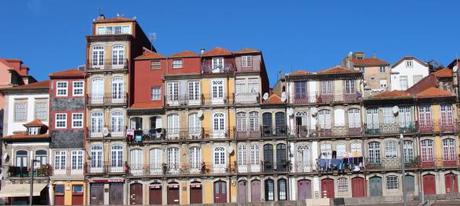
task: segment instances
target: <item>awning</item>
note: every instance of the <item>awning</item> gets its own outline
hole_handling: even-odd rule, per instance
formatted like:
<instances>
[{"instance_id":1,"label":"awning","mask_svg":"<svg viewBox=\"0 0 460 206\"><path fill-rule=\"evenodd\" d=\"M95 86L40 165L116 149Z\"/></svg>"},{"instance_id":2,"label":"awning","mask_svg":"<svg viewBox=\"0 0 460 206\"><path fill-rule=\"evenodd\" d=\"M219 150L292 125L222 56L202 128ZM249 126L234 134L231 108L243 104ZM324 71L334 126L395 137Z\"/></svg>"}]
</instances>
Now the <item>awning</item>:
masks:
<instances>
[{"instance_id":1,"label":"awning","mask_svg":"<svg viewBox=\"0 0 460 206\"><path fill-rule=\"evenodd\" d=\"M30 196L30 184L16 184L8 183L4 185L0 191L0 198L11 197L26 197ZM40 196L41 191L48 185L46 184L34 183L33 188L33 196Z\"/></svg>"}]
</instances>

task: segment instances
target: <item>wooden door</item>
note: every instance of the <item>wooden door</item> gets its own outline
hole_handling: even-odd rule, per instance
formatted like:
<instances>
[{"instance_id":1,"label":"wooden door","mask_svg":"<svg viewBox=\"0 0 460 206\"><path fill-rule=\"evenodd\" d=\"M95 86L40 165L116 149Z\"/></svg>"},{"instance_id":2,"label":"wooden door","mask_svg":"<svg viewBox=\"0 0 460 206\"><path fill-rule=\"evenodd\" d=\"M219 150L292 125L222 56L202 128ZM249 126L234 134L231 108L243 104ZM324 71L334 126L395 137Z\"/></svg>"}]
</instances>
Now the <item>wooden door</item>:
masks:
<instances>
[{"instance_id":1,"label":"wooden door","mask_svg":"<svg viewBox=\"0 0 460 206\"><path fill-rule=\"evenodd\" d=\"M54 205L64 205L64 185L55 185L54 190Z\"/></svg>"},{"instance_id":2,"label":"wooden door","mask_svg":"<svg viewBox=\"0 0 460 206\"><path fill-rule=\"evenodd\" d=\"M222 181L216 181L214 184L214 203L226 203L227 201L227 193L226 182Z\"/></svg>"},{"instance_id":3,"label":"wooden door","mask_svg":"<svg viewBox=\"0 0 460 206\"><path fill-rule=\"evenodd\" d=\"M238 190L237 188L238 194L237 199L239 204L243 204L247 203L247 181L239 181L238 184Z\"/></svg>"},{"instance_id":4,"label":"wooden door","mask_svg":"<svg viewBox=\"0 0 460 206\"><path fill-rule=\"evenodd\" d=\"M124 192L123 187L123 183L110 183L109 190L109 204L114 205L123 205L123 196Z\"/></svg>"},{"instance_id":5,"label":"wooden door","mask_svg":"<svg viewBox=\"0 0 460 206\"><path fill-rule=\"evenodd\" d=\"M446 194L453 193L458 193L457 175L450 173L445 175L445 188Z\"/></svg>"},{"instance_id":6,"label":"wooden door","mask_svg":"<svg viewBox=\"0 0 460 206\"><path fill-rule=\"evenodd\" d=\"M424 194L427 195L432 195L436 194L436 189L435 176L430 174L428 174L423 176L423 186Z\"/></svg>"},{"instance_id":7,"label":"wooden door","mask_svg":"<svg viewBox=\"0 0 460 206\"><path fill-rule=\"evenodd\" d=\"M356 178L352 178L352 197L365 197L365 182L364 178L360 177L354 177Z\"/></svg>"},{"instance_id":8,"label":"wooden door","mask_svg":"<svg viewBox=\"0 0 460 206\"><path fill-rule=\"evenodd\" d=\"M83 195L84 193L83 189L83 185L73 185L72 188L72 205L83 205L84 203Z\"/></svg>"},{"instance_id":9,"label":"wooden door","mask_svg":"<svg viewBox=\"0 0 460 206\"><path fill-rule=\"evenodd\" d=\"M130 185L130 204L133 205L142 205L143 203L143 188L142 184L138 183L134 183Z\"/></svg>"},{"instance_id":10,"label":"wooden door","mask_svg":"<svg viewBox=\"0 0 460 206\"><path fill-rule=\"evenodd\" d=\"M253 203L260 202L261 196L261 181L259 180L255 180L251 181L251 202Z\"/></svg>"},{"instance_id":11,"label":"wooden door","mask_svg":"<svg viewBox=\"0 0 460 206\"><path fill-rule=\"evenodd\" d=\"M334 198L335 194L334 193L334 183L333 179L328 178L321 180L321 187L322 197L325 198Z\"/></svg>"},{"instance_id":12,"label":"wooden door","mask_svg":"<svg viewBox=\"0 0 460 206\"><path fill-rule=\"evenodd\" d=\"M311 181L309 180L299 180L297 184L298 190L298 195L297 199L300 200L311 199Z\"/></svg>"},{"instance_id":13,"label":"wooden door","mask_svg":"<svg viewBox=\"0 0 460 206\"><path fill-rule=\"evenodd\" d=\"M170 205L176 204L180 204L179 195L179 184L170 184L169 186L168 184L167 197L167 204Z\"/></svg>"},{"instance_id":14,"label":"wooden door","mask_svg":"<svg viewBox=\"0 0 460 206\"><path fill-rule=\"evenodd\" d=\"M369 192L370 196L382 196L382 178L377 176L373 177L372 176L369 180Z\"/></svg>"},{"instance_id":15,"label":"wooden door","mask_svg":"<svg viewBox=\"0 0 460 206\"><path fill-rule=\"evenodd\" d=\"M151 184L149 190L149 204L152 205L161 205L162 203L162 189L161 184Z\"/></svg>"},{"instance_id":16,"label":"wooden door","mask_svg":"<svg viewBox=\"0 0 460 206\"><path fill-rule=\"evenodd\" d=\"M104 184L100 183L91 183L90 186L90 204L93 205L104 205Z\"/></svg>"},{"instance_id":17,"label":"wooden door","mask_svg":"<svg viewBox=\"0 0 460 206\"><path fill-rule=\"evenodd\" d=\"M411 175L406 175L404 181L404 185L405 191L407 191L409 193L414 193L415 191L415 177Z\"/></svg>"},{"instance_id":18,"label":"wooden door","mask_svg":"<svg viewBox=\"0 0 460 206\"><path fill-rule=\"evenodd\" d=\"M202 188L201 183L197 182L192 182L192 183L190 187L190 203L193 204L202 204Z\"/></svg>"}]
</instances>

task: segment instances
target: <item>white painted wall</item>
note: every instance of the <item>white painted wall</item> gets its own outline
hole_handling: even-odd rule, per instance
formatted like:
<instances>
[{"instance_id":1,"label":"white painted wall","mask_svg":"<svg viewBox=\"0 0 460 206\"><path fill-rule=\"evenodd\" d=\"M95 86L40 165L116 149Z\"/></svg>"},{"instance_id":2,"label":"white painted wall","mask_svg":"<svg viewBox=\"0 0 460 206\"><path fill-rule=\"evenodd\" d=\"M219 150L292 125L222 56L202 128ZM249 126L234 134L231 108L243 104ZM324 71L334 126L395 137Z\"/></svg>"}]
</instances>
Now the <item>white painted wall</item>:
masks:
<instances>
[{"instance_id":1,"label":"white painted wall","mask_svg":"<svg viewBox=\"0 0 460 206\"><path fill-rule=\"evenodd\" d=\"M25 93L23 94L10 94L6 96L6 101L7 107L4 122L4 135L12 135L16 131L24 131L27 129L22 125L35 119L34 115L35 113L35 100L38 99L44 99L44 98L48 99L48 106L49 104L49 93L35 94L31 94ZM14 122L14 107L15 99L27 99L27 117L26 121L22 122ZM44 124L48 125L49 118ZM49 115L49 110L48 113Z\"/></svg>"},{"instance_id":2,"label":"white painted wall","mask_svg":"<svg viewBox=\"0 0 460 206\"><path fill-rule=\"evenodd\" d=\"M404 90L411 87L412 86L416 83L414 80L414 76L420 75L423 78L429 75L429 70L428 66L426 66L413 59L405 59L391 69L391 90ZM400 83L401 77L402 76L407 76L408 87L406 88L402 88ZM412 66L408 66L408 61L412 61Z\"/></svg>"}]
</instances>

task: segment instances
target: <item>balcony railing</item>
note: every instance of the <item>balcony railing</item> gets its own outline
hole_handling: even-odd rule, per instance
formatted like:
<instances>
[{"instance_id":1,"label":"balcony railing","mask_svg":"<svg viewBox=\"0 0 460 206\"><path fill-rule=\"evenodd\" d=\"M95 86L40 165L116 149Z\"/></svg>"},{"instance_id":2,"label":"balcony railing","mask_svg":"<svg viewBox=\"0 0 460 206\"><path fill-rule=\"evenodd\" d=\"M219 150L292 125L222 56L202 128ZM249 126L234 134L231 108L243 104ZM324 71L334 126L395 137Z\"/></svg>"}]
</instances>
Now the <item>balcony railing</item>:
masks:
<instances>
[{"instance_id":1,"label":"balcony railing","mask_svg":"<svg viewBox=\"0 0 460 206\"><path fill-rule=\"evenodd\" d=\"M261 136L261 132L258 127L253 130L245 128L246 129L238 129L235 127L234 129L236 138L239 139L245 139L260 138Z\"/></svg>"},{"instance_id":2,"label":"balcony railing","mask_svg":"<svg viewBox=\"0 0 460 206\"><path fill-rule=\"evenodd\" d=\"M223 165L213 165L212 162L198 162L196 163L167 163L155 164L157 163L149 164L128 164L127 169L129 175L134 176L174 176L197 175L207 175L227 173L236 173L236 163L234 163Z\"/></svg>"},{"instance_id":3,"label":"balcony railing","mask_svg":"<svg viewBox=\"0 0 460 206\"><path fill-rule=\"evenodd\" d=\"M202 101L203 105L209 106L212 105L233 105L234 101L234 96L232 92L232 94L228 94L224 92L224 94L223 95L209 94L202 94Z\"/></svg>"},{"instance_id":4,"label":"balcony railing","mask_svg":"<svg viewBox=\"0 0 460 206\"><path fill-rule=\"evenodd\" d=\"M221 66L213 66L210 61L206 61L204 62L206 63L202 64L201 69L204 74L208 74L225 73L232 73L236 71L236 66L235 68L234 64L225 64Z\"/></svg>"},{"instance_id":5,"label":"balcony railing","mask_svg":"<svg viewBox=\"0 0 460 206\"><path fill-rule=\"evenodd\" d=\"M199 106L203 104L203 99L201 94L196 94L198 95L167 95L165 96L166 102L166 106L172 107L181 106Z\"/></svg>"},{"instance_id":6,"label":"balcony railing","mask_svg":"<svg viewBox=\"0 0 460 206\"><path fill-rule=\"evenodd\" d=\"M360 93L356 92L357 93L346 93L341 91L339 92L328 94L308 95L304 95L298 96L294 95L294 97L292 101L290 101L294 104L321 104L342 103L356 103L360 102L362 97ZM337 93L341 93L342 94L337 94Z\"/></svg>"},{"instance_id":7,"label":"balcony railing","mask_svg":"<svg viewBox=\"0 0 460 206\"><path fill-rule=\"evenodd\" d=\"M420 133L427 133L440 132L445 133L458 132L459 125L457 120L454 120L450 122L448 121L443 122L439 120L434 122L431 120L430 121L424 122L418 122L418 128Z\"/></svg>"},{"instance_id":8,"label":"balcony railing","mask_svg":"<svg viewBox=\"0 0 460 206\"><path fill-rule=\"evenodd\" d=\"M94 164L91 162L86 162L84 166L86 174L92 175L109 174L117 175L121 174L125 174L127 171L127 163L125 162L111 162L106 161L102 162L95 162Z\"/></svg>"},{"instance_id":9,"label":"balcony railing","mask_svg":"<svg viewBox=\"0 0 460 206\"><path fill-rule=\"evenodd\" d=\"M288 130L287 126L278 126L274 127L270 126L261 126L262 133L262 137L286 137L288 134Z\"/></svg>"},{"instance_id":10,"label":"balcony railing","mask_svg":"<svg viewBox=\"0 0 460 206\"><path fill-rule=\"evenodd\" d=\"M90 94L86 96L86 102L91 106L123 106L127 105L128 101L128 94L126 93L121 93L117 94L113 93L106 93L104 94Z\"/></svg>"},{"instance_id":11,"label":"balcony railing","mask_svg":"<svg viewBox=\"0 0 460 206\"><path fill-rule=\"evenodd\" d=\"M13 177L20 178L30 177L31 172L31 168L27 167L9 166L8 169L8 173L9 177ZM34 174L33 172L34 177L48 177L52 175L52 167L49 165L42 165L37 168L34 168Z\"/></svg>"},{"instance_id":12,"label":"balcony railing","mask_svg":"<svg viewBox=\"0 0 460 206\"><path fill-rule=\"evenodd\" d=\"M106 59L102 61L94 61L96 62L90 61L87 70L89 72L94 72L113 71L127 71L128 67L128 59Z\"/></svg>"},{"instance_id":13,"label":"balcony railing","mask_svg":"<svg viewBox=\"0 0 460 206\"><path fill-rule=\"evenodd\" d=\"M411 123L406 125L401 125L398 123L381 123L377 125L373 124L372 125L364 124L365 130L365 134L370 135L375 135L392 134L409 133L413 133L417 132L417 128L415 127L415 123Z\"/></svg>"},{"instance_id":14,"label":"balcony railing","mask_svg":"<svg viewBox=\"0 0 460 206\"><path fill-rule=\"evenodd\" d=\"M263 170L263 172L287 172L289 168L290 165L289 161L285 160L273 161L269 161L265 160L260 162Z\"/></svg>"},{"instance_id":15,"label":"balcony railing","mask_svg":"<svg viewBox=\"0 0 460 206\"><path fill-rule=\"evenodd\" d=\"M260 103L260 94L256 92L246 93L241 93L237 91L234 95L235 104L249 104Z\"/></svg>"},{"instance_id":16,"label":"balcony railing","mask_svg":"<svg viewBox=\"0 0 460 206\"><path fill-rule=\"evenodd\" d=\"M88 132L90 140L91 139L112 138L124 138L126 135L126 127L124 126L121 128L106 128L108 132L107 134L104 134L104 127L100 128L88 128Z\"/></svg>"},{"instance_id":17,"label":"balcony railing","mask_svg":"<svg viewBox=\"0 0 460 206\"><path fill-rule=\"evenodd\" d=\"M206 129L206 130L200 127L194 127L190 128L163 128L140 130L128 130L126 137L127 142L131 144L139 144L159 142L174 142L191 141L195 141L215 139L215 140L222 139L234 139L231 135L228 130L217 131Z\"/></svg>"},{"instance_id":18,"label":"balcony railing","mask_svg":"<svg viewBox=\"0 0 460 206\"><path fill-rule=\"evenodd\" d=\"M404 163L405 169L432 169L455 168L460 168L460 162L458 159L446 160L439 158L429 158L423 161L420 156L411 157L405 158ZM399 170L401 167L401 161L400 157L393 157L391 158L386 157L382 158L366 158L366 170Z\"/></svg>"},{"instance_id":19,"label":"balcony railing","mask_svg":"<svg viewBox=\"0 0 460 206\"><path fill-rule=\"evenodd\" d=\"M362 134L360 126L359 128L350 128L347 126L333 126L330 128L321 128L319 127L315 129L311 129L309 126L297 126L296 130L295 131L295 138L324 138L339 137L343 137L358 136Z\"/></svg>"},{"instance_id":20,"label":"balcony railing","mask_svg":"<svg viewBox=\"0 0 460 206\"><path fill-rule=\"evenodd\" d=\"M238 169L238 173L257 173L262 171L262 167L261 162L257 164L246 163L248 164L239 164L237 165Z\"/></svg>"}]
</instances>

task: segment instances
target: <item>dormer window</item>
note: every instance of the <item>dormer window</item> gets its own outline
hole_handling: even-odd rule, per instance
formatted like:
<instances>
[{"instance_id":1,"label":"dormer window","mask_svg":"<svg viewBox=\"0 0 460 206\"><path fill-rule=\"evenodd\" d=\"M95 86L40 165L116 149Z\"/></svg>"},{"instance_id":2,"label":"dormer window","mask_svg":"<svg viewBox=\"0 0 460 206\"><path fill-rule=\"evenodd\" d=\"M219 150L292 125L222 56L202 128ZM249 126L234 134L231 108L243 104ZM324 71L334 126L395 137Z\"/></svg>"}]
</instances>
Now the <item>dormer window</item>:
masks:
<instances>
[{"instance_id":1,"label":"dormer window","mask_svg":"<svg viewBox=\"0 0 460 206\"><path fill-rule=\"evenodd\" d=\"M172 66L174 69L183 68L183 63L182 59L175 59L174 61L173 59Z\"/></svg>"},{"instance_id":2,"label":"dormer window","mask_svg":"<svg viewBox=\"0 0 460 206\"><path fill-rule=\"evenodd\" d=\"M407 62L406 60L406 67L413 67L413 61L412 60L408 60Z\"/></svg>"},{"instance_id":3,"label":"dormer window","mask_svg":"<svg viewBox=\"0 0 460 206\"><path fill-rule=\"evenodd\" d=\"M40 127L29 127L28 130L28 135L39 135L40 133Z\"/></svg>"},{"instance_id":4,"label":"dormer window","mask_svg":"<svg viewBox=\"0 0 460 206\"><path fill-rule=\"evenodd\" d=\"M253 57L251 56L242 56L242 67L252 67L253 65Z\"/></svg>"},{"instance_id":5,"label":"dormer window","mask_svg":"<svg viewBox=\"0 0 460 206\"><path fill-rule=\"evenodd\" d=\"M96 35L103 35L120 34L131 34L130 27L131 26L99 26L96 31Z\"/></svg>"},{"instance_id":6,"label":"dormer window","mask_svg":"<svg viewBox=\"0 0 460 206\"><path fill-rule=\"evenodd\" d=\"M224 69L224 58L222 57L216 57L212 58L212 71L215 72L222 72Z\"/></svg>"}]
</instances>

